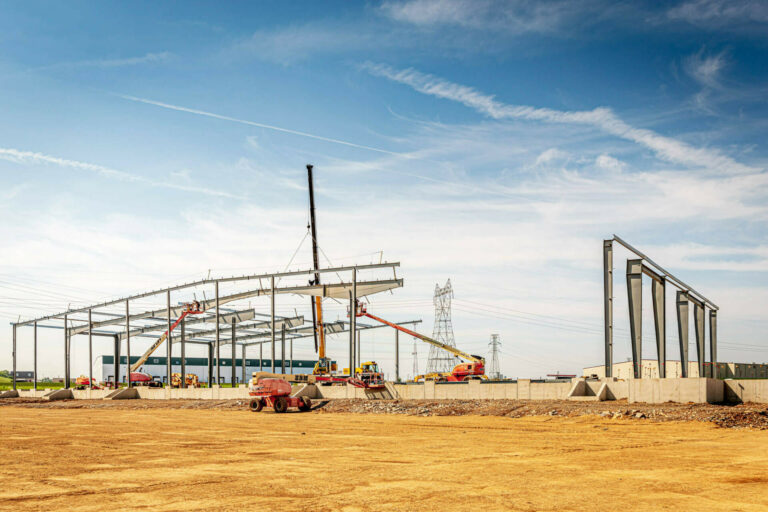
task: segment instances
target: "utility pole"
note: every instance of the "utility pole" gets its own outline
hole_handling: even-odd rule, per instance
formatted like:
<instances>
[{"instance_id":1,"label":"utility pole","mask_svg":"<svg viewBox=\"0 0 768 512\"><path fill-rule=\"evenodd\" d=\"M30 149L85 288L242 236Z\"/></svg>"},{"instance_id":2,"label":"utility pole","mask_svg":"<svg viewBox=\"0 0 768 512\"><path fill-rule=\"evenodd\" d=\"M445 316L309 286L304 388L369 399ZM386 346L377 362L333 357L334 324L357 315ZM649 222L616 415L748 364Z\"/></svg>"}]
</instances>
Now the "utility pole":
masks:
<instances>
[{"instance_id":1,"label":"utility pole","mask_svg":"<svg viewBox=\"0 0 768 512\"><path fill-rule=\"evenodd\" d=\"M491 379L496 380L501 379L500 365L499 360L499 354L501 343L498 334L491 334L491 340L489 344L491 348L490 366L488 374Z\"/></svg>"},{"instance_id":2,"label":"utility pole","mask_svg":"<svg viewBox=\"0 0 768 512\"><path fill-rule=\"evenodd\" d=\"M413 357L413 378L415 378L419 373L418 359L417 342L415 338L414 340L413 351L412 353Z\"/></svg>"}]
</instances>

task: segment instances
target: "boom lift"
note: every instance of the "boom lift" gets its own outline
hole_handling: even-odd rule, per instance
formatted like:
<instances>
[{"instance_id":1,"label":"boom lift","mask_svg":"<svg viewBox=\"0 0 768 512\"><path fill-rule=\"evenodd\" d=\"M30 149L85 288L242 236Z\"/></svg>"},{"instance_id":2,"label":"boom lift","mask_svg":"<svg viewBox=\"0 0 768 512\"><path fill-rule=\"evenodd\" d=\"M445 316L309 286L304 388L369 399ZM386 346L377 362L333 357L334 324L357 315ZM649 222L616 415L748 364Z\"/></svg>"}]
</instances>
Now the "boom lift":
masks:
<instances>
[{"instance_id":1,"label":"boom lift","mask_svg":"<svg viewBox=\"0 0 768 512\"><path fill-rule=\"evenodd\" d=\"M442 372L438 372L416 376L414 380L417 382L421 380L448 381L452 382L487 379L484 369L484 358L476 355L472 355L411 330L378 317L367 312L366 306L362 303L358 302L356 305L356 316L360 317L364 316L389 326L399 331L447 351L457 357L469 362L457 364L450 373Z\"/></svg>"},{"instance_id":2,"label":"boom lift","mask_svg":"<svg viewBox=\"0 0 768 512\"><path fill-rule=\"evenodd\" d=\"M169 330L166 330L145 352L135 363L130 366L130 380L140 385L146 385L147 379L153 381L152 377L145 373L137 371L146 361L155 350L167 339ZM181 315L172 325L170 329L171 331L177 327L183 320L186 316L191 315L200 314L204 312L200 307L200 303L195 300L194 302L185 304Z\"/></svg>"}]
</instances>

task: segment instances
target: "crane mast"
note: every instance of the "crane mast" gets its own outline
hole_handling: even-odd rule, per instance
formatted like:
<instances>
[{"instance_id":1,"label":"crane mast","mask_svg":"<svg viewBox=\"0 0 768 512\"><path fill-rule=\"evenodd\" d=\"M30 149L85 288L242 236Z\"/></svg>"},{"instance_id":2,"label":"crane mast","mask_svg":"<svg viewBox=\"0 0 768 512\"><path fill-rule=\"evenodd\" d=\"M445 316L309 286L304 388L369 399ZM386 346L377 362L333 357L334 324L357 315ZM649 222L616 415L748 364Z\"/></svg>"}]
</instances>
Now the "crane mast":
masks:
<instances>
[{"instance_id":1,"label":"crane mast","mask_svg":"<svg viewBox=\"0 0 768 512\"><path fill-rule=\"evenodd\" d=\"M311 305L313 320L313 328L315 348L318 353L319 362L323 362L326 358L325 333L322 314L322 297L311 297ZM313 176L313 165L307 164L310 211L310 225L309 225L312 241L312 250L314 270L319 270L319 261L317 237L316 227L314 195ZM314 272L314 280L309 284L320 285L320 276L318 272Z\"/></svg>"}]
</instances>

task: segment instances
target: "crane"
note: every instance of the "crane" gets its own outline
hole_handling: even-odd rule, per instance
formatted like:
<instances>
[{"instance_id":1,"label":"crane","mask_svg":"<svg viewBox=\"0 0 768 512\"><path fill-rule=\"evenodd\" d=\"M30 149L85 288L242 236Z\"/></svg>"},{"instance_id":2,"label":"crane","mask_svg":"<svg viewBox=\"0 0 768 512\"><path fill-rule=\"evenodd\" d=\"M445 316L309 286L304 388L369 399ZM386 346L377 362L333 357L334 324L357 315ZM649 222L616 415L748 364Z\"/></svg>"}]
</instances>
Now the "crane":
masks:
<instances>
[{"instance_id":1,"label":"crane","mask_svg":"<svg viewBox=\"0 0 768 512\"><path fill-rule=\"evenodd\" d=\"M356 305L356 316L360 317L364 316L389 326L399 331L425 342L440 348L468 362L456 365L450 373L442 372L437 372L424 375L419 375L415 376L414 381L426 380L445 381L465 381L479 379L487 379L484 367L484 358L480 356L470 354L450 345L445 344L402 326L393 323L367 312L366 306L362 303L358 302Z\"/></svg>"},{"instance_id":2,"label":"crane","mask_svg":"<svg viewBox=\"0 0 768 512\"><path fill-rule=\"evenodd\" d=\"M132 373L137 371L146 361L155 350L167 339L169 331L167 329L145 352L137 361L137 362L130 366L130 372ZM186 316L190 315L203 313L205 311L200 309L200 304L197 300L191 303L185 304L181 315L170 328L171 331L179 325ZM130 380L134 381L134 376L132 375Z\"/></svg>"}]
</instances>

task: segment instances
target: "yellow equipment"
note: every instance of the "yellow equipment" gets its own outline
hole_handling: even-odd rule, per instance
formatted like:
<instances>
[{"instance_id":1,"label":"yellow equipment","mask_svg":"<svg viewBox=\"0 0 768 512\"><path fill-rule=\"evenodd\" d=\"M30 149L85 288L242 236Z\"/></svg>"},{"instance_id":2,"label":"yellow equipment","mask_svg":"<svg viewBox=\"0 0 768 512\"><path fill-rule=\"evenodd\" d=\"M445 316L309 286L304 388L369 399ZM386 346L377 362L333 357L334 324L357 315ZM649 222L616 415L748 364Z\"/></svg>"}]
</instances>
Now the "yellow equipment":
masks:
<instances>
[{"instance_id":1,"label":"yellow equipment","mask_svg":"<svg viewBox=\"0 0 768 512\"><path fill-rule=\"evenodd\" d=\"M194 374L186 374L186 387L198 388L200 387L198 375ZM181 373L175 373L175 372L171 374L171 388L181 388Z\"/></svg>"}]
</instances>

